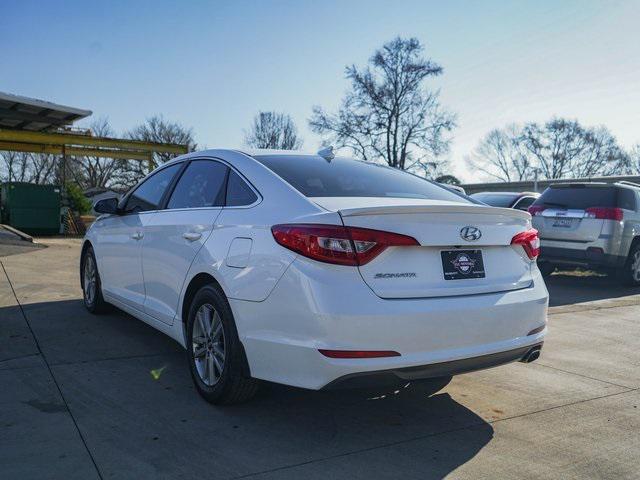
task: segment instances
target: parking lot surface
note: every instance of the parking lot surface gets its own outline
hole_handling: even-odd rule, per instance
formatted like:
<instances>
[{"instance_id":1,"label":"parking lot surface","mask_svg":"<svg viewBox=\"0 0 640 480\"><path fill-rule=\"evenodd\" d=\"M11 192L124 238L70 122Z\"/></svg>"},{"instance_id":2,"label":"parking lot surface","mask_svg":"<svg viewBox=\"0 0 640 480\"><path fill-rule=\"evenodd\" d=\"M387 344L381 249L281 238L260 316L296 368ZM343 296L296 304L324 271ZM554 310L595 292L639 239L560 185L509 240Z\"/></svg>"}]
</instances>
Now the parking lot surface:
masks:
<instances>
[{"instance_id":1,"label":"parking lot surface","mask_svg":"<svg viewBox=\"0 0 640 480\"><path fill-rule=\"evenodd\" d=\"M0 479L77 479L204 478L309 479L436 478L476 479L515 478L638 478L640 465L640 296L636 290L620 287L609 277L555 274L547 282L551 293L550 330L540 361L527 365L519 363L456 377L447 387L432 396L418 385L390 392L343 391L313 392L267 384L256 399L244 405L220 408L207 404L195 393L181 347L152 328L117 310L102 316L92 316L83 309L78 278L80 240L47 239L47 248L24 252L0 251Z\"/></svg>"}]
</instances>

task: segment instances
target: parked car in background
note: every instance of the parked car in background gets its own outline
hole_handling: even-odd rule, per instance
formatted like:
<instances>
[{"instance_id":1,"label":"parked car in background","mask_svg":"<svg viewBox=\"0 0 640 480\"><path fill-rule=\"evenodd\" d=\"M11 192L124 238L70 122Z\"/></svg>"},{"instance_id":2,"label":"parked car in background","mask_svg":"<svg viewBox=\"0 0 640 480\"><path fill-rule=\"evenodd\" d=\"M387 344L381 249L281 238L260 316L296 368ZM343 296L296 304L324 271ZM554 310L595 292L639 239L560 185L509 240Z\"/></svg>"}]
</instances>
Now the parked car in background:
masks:
<instances>
[{"instance_id":1,"label":"parked car in background","mask_svg":"<svg viewBox=\"0 0 640 480\"><path fill-rule=\"evenodd\" d=\"M496 207L511 208L526 211L541 194L534 192L477 192L469 196L483 203Z\"/></svg>"},{"instance_id":2,"label":"parked car in background","mask_svg":"<svg viewBox=\"0 0 640 480\"><path fill-rule=\"evenodd\" d=\"M210 150L180 157L159 167L117 203L115 199L102 200L94 208L102 214L87 233L81 252L81 281L86 309L96 313L110 302L184 345L195 386L203 397L213 403L234 403L248 398L256 391L256 378L314 390L371 381L402 385L414 380L445 377L517 361L531 362L538 357L546 333L547 291L536 264L540 244L528 213L488 207L434 183L396 169L344 158L336 158L325 150L312 155L264 151L246 153L230 150Z\"/></svg>"},{"instance_id":3,"label":"parked car in background","mask_svg":"<svg viewBox=\"0 0 640 480\"><path fill-rule=\"evenodd\" d=\"M598 270L615 271L625 283L636 286L640 284L640 185L625 182L613 183L577 183L555 184L546 189L529 209L534 227L538 230L541 241L541 253L538 263L543 274L549 275L559 266L577 266Z\"/></svg>"}]
</instances>

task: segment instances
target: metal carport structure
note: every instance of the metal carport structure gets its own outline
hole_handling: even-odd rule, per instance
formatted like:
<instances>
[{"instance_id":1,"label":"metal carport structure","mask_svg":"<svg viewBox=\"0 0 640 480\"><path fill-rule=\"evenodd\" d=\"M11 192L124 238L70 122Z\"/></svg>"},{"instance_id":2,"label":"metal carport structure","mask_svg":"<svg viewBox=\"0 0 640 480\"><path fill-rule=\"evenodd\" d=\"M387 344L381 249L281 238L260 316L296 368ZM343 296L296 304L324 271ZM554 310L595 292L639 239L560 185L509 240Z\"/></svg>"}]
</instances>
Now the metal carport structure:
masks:
<instances>
[{"instance_id":1,"label":"metal carport structure","mask_svg":"<svg viewBox=\"0 0 640 480\"><path fill-rule=\"evenodd\" d=\"M46 101L0 92L0 152L22 152L40 154L52 154L60 157L60 178L64 201L64 187L66 183L69 157L89 156L148 162L150 171L154 165L154 153L184 154L188 152L187 145L151 142L117 138L94 136L90 130L73 128L73 123L91 115L91 111L57 104ZM75 219L68 209L70 221L75 224ZM11 185L11 172L8 181L4 186ZM60 221L61 232L66 229ZM42 217L41 211L35 217ZM20 210L29 210L25 207Z\"/></svg>"},{"instance_id":2,"label":"metal carport structure","mask_svg":"<svg viewBox=\"0 0 640 480\"><path fill-rule=\"evenodd\" d=\"M61 155L63 164L68 156L89 156L147 161L152 165L154 153L165 153L180 154L187 153L188 149L187 145L149 142L125 139L93 136L89 131L72 131L71 126L75 121L91 116L91 111L70 107L36 99L0 92L0 151L43 153Z\"/></svg>"}]
</instances>

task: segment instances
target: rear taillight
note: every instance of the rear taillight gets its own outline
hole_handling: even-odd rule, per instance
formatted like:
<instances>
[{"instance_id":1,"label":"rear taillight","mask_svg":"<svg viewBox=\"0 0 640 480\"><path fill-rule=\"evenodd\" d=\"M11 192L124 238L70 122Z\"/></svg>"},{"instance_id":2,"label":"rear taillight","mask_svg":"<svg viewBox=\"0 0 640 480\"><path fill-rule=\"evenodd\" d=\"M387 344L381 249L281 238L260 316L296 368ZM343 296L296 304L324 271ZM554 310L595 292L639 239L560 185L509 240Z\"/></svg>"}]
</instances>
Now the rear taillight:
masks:
<instances>
[{"instance_id":1,"label":"rear taillight","mask_svg":"<svg viewBox=\"0 0 640 480\"><path fill-rule=\"evenodd\" d=\"M394 233L361 228L330 225L300 224L284 224L272 226L271 230L276 242L289 249L312 259L328 263L353 266L363 265L369 262L388 247L397 246L419 246L418 242L412 237Z\"/></svg>"},{"instance_id":2,"label":"rear taillight","mask_svg":"<svg viewBox=\"0 0 640 480\"><path fill-rule=\"evenodd\" d=\"M546 208L546 207L539 205L533 205L528 208L528 212L533 216L541 215L542 213Z\"/></svg>"},{"instance_id":3,"label":"rear taillight","mask_svg":"<svg viewBox=\"0 0 640 480\"><path fill-rule=\"evenodd\" d=\"M521 245L525 251L530 260L535 260L539 256L540 250L540 241L538 235L538 231L535 229L530 229L528 230L517 234L513 237L511 241L511 245Z\"/></svg>"},{"instance_id":4,"label":"rear taillight","mask_svg":"<svg viewBox=\"0 0 640 480\"><path fill-rule=\"evenodd\" d=\"M590 207L585 210L585 217L587 218L604 219L620 221L623 220L624 215L622 209L614 207Z\"/></svg>"}]
</instances>

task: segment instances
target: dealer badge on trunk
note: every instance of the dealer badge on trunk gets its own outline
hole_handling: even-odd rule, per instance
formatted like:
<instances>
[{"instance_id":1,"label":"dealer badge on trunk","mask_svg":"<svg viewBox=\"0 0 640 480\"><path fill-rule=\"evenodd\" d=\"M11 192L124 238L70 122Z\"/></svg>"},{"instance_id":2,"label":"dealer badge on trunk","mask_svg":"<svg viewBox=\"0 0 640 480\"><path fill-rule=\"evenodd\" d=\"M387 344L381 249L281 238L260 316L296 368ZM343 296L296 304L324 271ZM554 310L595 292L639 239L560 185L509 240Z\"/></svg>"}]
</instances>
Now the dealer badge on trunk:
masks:
<instances>
[{"instance_id":1,"label":"dealer badge on trunk","mask_svg":"<svg viewBox=\"0 0 640 480\"><path fill-rule=\"evenodd\" d=\"M466 275L470 273L473 269L476 263L476 260L472 259L468 254L464 253L459 253L454 259L450 261L456 269L461 273Z\"/></svg>"}]
</instances>

